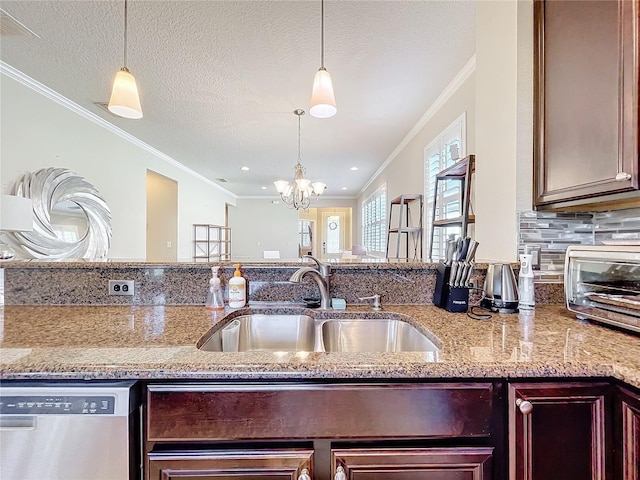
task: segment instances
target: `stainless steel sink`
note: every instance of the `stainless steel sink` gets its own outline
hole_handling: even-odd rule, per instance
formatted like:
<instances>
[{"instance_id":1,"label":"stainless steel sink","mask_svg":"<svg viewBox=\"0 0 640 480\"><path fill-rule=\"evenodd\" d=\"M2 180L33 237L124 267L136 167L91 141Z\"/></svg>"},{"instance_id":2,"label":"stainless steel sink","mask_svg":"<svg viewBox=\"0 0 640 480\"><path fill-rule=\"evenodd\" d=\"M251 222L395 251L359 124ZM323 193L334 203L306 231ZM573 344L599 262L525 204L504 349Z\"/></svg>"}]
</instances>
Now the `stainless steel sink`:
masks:
<instances>
[{"instance_id":1,"label":"stainless steel sink","mask_svg":"<svg viewBox=\"0 0 640 480\"><path fill-rule=\"evenodd\" d=\"M312 317L305 315L250 314L237 317L222 328L214 332L209 338L203 339L197 345L200 350L220 352L277 351L313 351L315 339L315 321Z\"/></svg>"},{"instance_id":2,"label":"stainless steel sink","mask_svg":"<svg viewBox=\"0 0 640 480\"><path fill-rule=\"evenodd\" d=\"M410 324L400 319L380 318L316 319L309 315L256 313L238 316L222 327L208 333L198 341L197 346L200 350L214 352L248 352L252 351L283 352L313 351L320 352L428 352L428 360L437 361L439 348L431 339Z\"/></svg>"},{"instance_id":3,"label":"stainless steel sink","mask_svg":"<svg viewBox=\"0 0 640 480\"><path fill-rule=\"evenodd\" d=\"M438 348L430 339L407 322L395 319L337 319L335 320L327 320L322 326L322 337L325 351L330 352L437 352Z\"/></svg>"}]
</instances>

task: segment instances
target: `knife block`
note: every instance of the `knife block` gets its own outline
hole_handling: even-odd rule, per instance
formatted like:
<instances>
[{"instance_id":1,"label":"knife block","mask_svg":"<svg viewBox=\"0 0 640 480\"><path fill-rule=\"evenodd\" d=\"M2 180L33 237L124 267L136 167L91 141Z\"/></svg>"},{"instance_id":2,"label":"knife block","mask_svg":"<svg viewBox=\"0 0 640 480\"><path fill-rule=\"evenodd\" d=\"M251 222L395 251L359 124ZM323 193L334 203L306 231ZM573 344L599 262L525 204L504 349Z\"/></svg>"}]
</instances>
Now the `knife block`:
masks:
<instances>
[{"instance_id":1,"label":"knife block","mask_svg":"<svg viewBox=\"0 0 640 480\"><path fill-rule=\"evenodd\" d=\"M436 283L434 290L433 304L438 307L453 313L466 312L468 308L469 288L465 287L450 287L450 279L451 267L446 265L442 261L437 264Z\"/></svg>"}]
</instances>

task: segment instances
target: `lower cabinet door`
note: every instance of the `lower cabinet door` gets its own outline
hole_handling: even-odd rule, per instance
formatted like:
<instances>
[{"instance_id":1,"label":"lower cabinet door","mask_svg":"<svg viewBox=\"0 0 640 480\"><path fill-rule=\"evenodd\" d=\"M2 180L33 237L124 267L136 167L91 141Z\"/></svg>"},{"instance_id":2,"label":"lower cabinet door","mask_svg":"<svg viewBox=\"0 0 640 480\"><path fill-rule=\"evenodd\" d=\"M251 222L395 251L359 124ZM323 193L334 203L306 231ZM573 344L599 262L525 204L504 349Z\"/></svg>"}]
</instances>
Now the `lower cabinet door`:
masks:
<instances>
[{"instance_id":1,"label":"lower cabinet door","mask_svg":"<svg viewBox=\"0 0 640 480\"><path fill-rule=\"evenodd\" d=\"M620 464L622 472L618 473L618 478L626 480L640 480L640 396L620 387L619 392L621 415L621 437L622 445L618 450L622 456Z\"/></svg>"},{"instance_id":2,"label":"lower cabinet door","mask_svg":"<svg viewBox=\"0 0 640 480\"><path fill-rule=\"evenodd\" d=\"M452 447L450 448L421 448L411 449L399 448L377 449L332 449L333 473L333 478L340 480L339 471L344 471L347 480L487 480L491 478L491 464L493 452L493 447Z\"/></svg>"},{"instance_id":3,"label":"lower cabinet door","mask_svg":"<svg viewBox=\"0 0 640 480\"><path fill-rule=\"evenodd\" d=\"M611 410L612 398L610 386L604 383L524 383L509 385L509 422L510 480L605 480L611 478L612 466L612 422L607 412Z\"/></svg>"},{"instance_id":4,"label":"lower cabinet door","mask_svg":"<svg viewBox=\"0 0 640 480\"><path fill-rule=\"evenodd\" d=\"M148 480L169 480L173 479L188 480L205 480L209 479L222 480L240 480L244 479L275 480L297 480L304 472L305 468L312 475L313 452L309 450L285 449L281 450L248 450L152 452L148 454Z\"/></svg>"}]
</instances>

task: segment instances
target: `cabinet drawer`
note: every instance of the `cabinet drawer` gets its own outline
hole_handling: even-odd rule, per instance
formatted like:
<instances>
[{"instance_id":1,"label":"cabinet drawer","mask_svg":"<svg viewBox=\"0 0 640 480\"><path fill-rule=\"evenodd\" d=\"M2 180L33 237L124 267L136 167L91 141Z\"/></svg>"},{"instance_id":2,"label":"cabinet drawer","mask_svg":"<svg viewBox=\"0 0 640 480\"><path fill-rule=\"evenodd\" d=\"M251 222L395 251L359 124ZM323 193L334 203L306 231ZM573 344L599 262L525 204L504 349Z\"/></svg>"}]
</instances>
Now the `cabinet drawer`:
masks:
<instances>
[{"instance_id":1,"label":"cabinet drawer","mask_svg":"<svg viewBox=\"0 0 640 480\"><path fill-rule=\"evenodd\" d=\"M257 480L296 480L305 468L312 472L313 452L309 450L283 449L281 450L245 450L156 452L148 454L149 470L148 478L169 480L174 479L203 478L212 479L216 478L225 479L233 478L239 480L246 479Z\"/></svg>"},{"instance_id":2,"label":"cabinet drawer","mask_svg":"<svg viewBox=\"0 0 640 480\"><path fill-rule=\"evenodd\" d=\"M493 402L493 385L489 383L471 384L338 384L307 385L293 384L252 384L248 385L210 384L154 385L148 387L148 406L147 439L151 441L208 441L329 438L338 439L377 438L476 437L489 436Z\"/></svg>"},{"instance_id":3,"label":"cabinet drawer","mask_svg":"<svg viewBox=\"0 0 640 480\"><path fill-rule=\"evenodd\" d=\"M379 449L347 449L331 450L333 468L332 475L336 474L338 465L343 468L347 478L354 480L413 480L417 478L424 480L491 480L493 448L489 447L449 447L447 448L425 448L407 449L401 448Z\"/></svg>"}]
</instances>

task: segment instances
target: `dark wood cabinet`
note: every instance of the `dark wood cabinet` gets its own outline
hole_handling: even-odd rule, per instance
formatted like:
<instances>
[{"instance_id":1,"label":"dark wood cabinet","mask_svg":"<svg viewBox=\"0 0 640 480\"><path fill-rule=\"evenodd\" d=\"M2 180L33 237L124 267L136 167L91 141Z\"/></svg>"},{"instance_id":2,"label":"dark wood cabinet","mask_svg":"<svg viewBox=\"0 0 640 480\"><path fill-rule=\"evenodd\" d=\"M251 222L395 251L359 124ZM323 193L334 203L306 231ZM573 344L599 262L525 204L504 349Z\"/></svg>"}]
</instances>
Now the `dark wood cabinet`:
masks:
<instances>
[{"instance_id":1,"label":"dark wood cabinet","mask_svg":"<svg viewBox=\"0 0 640 480\"><path fill-rule=\"evenodd\" d=\"M156 452L149 454L149 474L148 478L156 480L169 480L173 479L188 480L219 480L226 479L243 480L297 480L304 470L311 471L313 460L313 452L309 450L282 449L280 450L233 450Z\"/></svg>"},{"instance_id":2,"label":"dark wood cabinet","mask_svg":"<svg viewBox=\"0 0 640 480\"><path fill-rule=\"evenodd\" d=\"M616 448L617 454L617 478L625 480L640 480L640 396L625 388L619 388L616 412L618 429L616 434L618 447Z\"/></svg>"},{"instance_id":3,"label":"dark wood cabinet","mask_svg":"<svg viewBox=\"0 0 640 480\"><path fill-rule=\"evenodd\" d=\"M534 5L534 202L537 208L570 206L616 201L623 207L637 205L640 200L639 192L638 93L640 50L638 46L639 0L555 0L551 1L535 0Z\"/></svg>"},{"instance_id":4,"label":"dark wood cabinet","mask_svg":"<svg viewBox=\"0 0 640 480\"><path fill-rule=\"evenodd\" d=\"M454 383L271 383L161 384L148 386L146 399L145 454L148 480L245 478L264 479L304 478L302 470L307 469L310 479L327 480L334 478L338 467L342 467L349 480L401 480L411 478L430 480L485 480L491 478L493 460L497 457L504 461L499 444L504 439L500 432L500 404L496 400L503 392L503 382ZM274 448L275 444L286 444L287 448Z\"/></svg>"},{"instance_id":5,"label":"dark wood cabinet","mask_svg":"<svg viewBox=\"0 0 640 480\"><path fill-rule=\"evenodd\" d=\"M343 467L347 480L487 480L491 478L492 471L491 467L493 448L480 447L452 448L410 449L344 449L332 451L333 477L335 478L337 467Z\"/></svg>"},{"instance_id":6,"label":"dark wood cabinet","mask_svg":"<svg viewBox=\"0 0 640 480\"><path fill-rule=\"evenodd\" d=\"M519 383L509 385L509 452L511 480L546 480L554 478L566 480L605 480L611 478L613 445L611 419L612 403L611 386L607 383Z\"/></svg>"}]
</instances>

